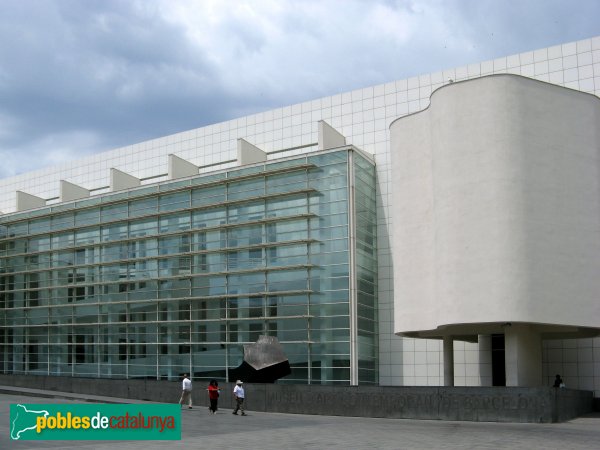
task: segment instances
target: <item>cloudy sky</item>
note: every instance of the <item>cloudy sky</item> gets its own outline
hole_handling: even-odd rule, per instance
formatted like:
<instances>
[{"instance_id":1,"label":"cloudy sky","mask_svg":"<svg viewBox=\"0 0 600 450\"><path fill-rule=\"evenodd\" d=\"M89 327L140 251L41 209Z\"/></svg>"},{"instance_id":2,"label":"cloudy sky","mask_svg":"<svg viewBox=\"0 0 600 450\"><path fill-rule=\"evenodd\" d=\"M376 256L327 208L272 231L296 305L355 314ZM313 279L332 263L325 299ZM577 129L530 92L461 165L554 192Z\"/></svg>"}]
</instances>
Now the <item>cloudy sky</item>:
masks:
<instances>
[{"instance_id":1,"label":"cloudy sky","mask_svg":"<svg viewBox=\"0 0 600 450\"><path fill-rule=\"evenodd\" d=\"M367 86L562 43L600 35L600 0L238 0L0 0L0 178L5 177L78 157L273 108Z\"/></svg>"}]
</instances>

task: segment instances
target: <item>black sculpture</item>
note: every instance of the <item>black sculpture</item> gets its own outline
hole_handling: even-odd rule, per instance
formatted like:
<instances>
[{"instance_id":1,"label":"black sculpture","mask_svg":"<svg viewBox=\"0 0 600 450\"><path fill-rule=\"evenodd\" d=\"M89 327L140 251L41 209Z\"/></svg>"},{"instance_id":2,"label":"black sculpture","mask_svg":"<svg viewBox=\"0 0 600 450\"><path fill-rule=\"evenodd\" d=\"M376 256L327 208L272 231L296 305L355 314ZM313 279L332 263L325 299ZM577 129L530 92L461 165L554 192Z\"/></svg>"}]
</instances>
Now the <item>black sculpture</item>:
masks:
<instances>
[{"instance_id":1,"label":"black sculpture","mask_svg":"<svg viewBox=\"0 0 600 450\"><path fill-rule=\"evenodd\" d=\"M237 380L254 383L273 383L278 379L286 376L291 373L290 365L281 345L276 337L268 336L260 336L256 343L244 345L244 360L241 365L236 368L229 371L229 381L234 382Z\"/></svg>"}]
</instances>

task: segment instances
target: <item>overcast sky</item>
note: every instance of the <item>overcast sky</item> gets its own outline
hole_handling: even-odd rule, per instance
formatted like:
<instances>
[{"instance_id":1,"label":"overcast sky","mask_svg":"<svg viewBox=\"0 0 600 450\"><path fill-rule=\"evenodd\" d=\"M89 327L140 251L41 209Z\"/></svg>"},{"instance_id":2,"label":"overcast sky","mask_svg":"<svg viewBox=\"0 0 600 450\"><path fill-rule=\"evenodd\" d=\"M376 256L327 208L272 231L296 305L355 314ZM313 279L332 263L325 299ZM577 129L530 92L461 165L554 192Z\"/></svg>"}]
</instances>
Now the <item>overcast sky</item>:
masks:
<instances>
[{"instance_id":1,"label":"overcast sky","mask_svg":"<svg viewBox=\"0 0 600 450\"><path fill-rule=\"evenodd\" d=\"M600 0L293 0L219 1L215 0L0 0L0 178L102 151L278 107L398 79L600 35Z\"/></svg>"}]
</instances>

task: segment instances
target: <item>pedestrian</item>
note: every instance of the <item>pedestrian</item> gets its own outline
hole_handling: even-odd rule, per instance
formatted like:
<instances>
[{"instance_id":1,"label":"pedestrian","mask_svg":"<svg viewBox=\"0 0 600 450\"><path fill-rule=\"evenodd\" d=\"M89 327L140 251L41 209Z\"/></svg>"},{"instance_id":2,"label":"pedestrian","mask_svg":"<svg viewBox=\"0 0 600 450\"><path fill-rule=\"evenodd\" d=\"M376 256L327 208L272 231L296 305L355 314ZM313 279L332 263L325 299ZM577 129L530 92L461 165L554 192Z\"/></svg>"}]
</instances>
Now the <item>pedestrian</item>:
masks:
<instances>
[{"instance_id":1,"label":"pedestrian","mask_svg":"<svg viewBox=\"0 0 600 450\"><path fill-rule=\"evenodd\" d=\"M216 414L216 410L218 409L218 399L220 394L220 390L218 387L218 382L214 379L210 381L207 389L209 397L210 403L209 410L212 414Z\"/></svg>"},{"instance_id":2,"label":"pedestrian","mask_svg":"<svg viewBox=\"0 0 600 450\"><path fill-rule=\"evenodd\" d=\"M563 387L565 387L565 385L560 375L558 374L556 374L555 380L553 386L554 387L558 388Z\"/></svg>"},{"instance_id":3,"label":"pedestrian","mask_svg":"<svg viewBox=\"0 0 600 450\"><path fill-rule=\"evenodd\" d=\"M187 373L183 375L182 386L182 393L179 402L180 405L183 406L183 404L187 402L189 409L192 409L192 399L191 395L192 389L192 382L189 377Z\"/></svg>"},{"instance_id":4,"label":"pedestrian","mask_svg":"<svg viewBox=\"0 0 600 450\"><path fill-rule=\"evenodd\" d=\"M243 382L241 380L237 380L236 385L233 391L233 394L236 400L236 406L232 414L237 415L239 409L241 410L242 416L246 416L244 409L244 405L245 393L243 386Z\"/></svg>"}]
</instances>

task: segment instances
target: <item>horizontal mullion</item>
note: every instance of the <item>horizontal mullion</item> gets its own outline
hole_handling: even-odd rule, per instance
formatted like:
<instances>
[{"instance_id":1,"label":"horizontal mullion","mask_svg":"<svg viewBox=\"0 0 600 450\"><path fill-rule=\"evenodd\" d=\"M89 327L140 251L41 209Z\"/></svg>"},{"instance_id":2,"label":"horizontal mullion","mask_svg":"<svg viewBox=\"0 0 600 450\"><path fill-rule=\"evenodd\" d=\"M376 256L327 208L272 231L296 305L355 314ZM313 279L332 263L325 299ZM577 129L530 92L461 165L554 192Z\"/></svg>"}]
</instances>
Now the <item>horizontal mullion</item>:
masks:
<instances>
[{"instance_id":1,"label":"horizontal mullion","mask_svg":"<svg viewBox=\"0 0 600 450\"><path fill-rule=\"evenodd\" d=\"M163 194L166 195L187 190L215 186L223 184L224 185L253 178L258 178L271 175L311 169L318 166L313 163L308 163L296 166L285 167L268 171L264 171L233 178L226 178L203 184L189 184L182 187L164 191L160 191L160 186L165 184L156 185L159 189L157 191L138 196L117 199L113 201L102 202L94 205L78 207L75 206L71 209L66 209L58 211L53 211L35 216L17 220L13 222L5 221L0 222L0 224L5 226L22 221L41 218L72 211L82 211L99 207L106 206L126 201L143 199ZM139 188L142 189L152 187L152 185L146 185ZM169 182L178 182L186 180L169 180ZM113 193L106 193L101 196L106 196ZM59 205L48 205L51 208ZM80 202L88 199L79 199ZM135 192L135 189L128 192ZM0 239L1 242L6 239ZM8 239L14 239L14 237Z\"/></svg>"},{"instance_id":2,"label":"horizontal mullion","mask_svg":"<svg viewBox=\"0 0 600 450\"><path fill-rule=\"evenodd\" d=\"M44 254L51 254L57 252L107 246L124 243L140 241L187 234L191 233L204 232L241 227L250 225L265 224L276 222L295 220L304 218L311 219L319 216L314 213L308 213L289 216L272 217L251 221L226 224L221 224L209 227L193 228L171 232L146 235L110 241L102 241L94 243L85 244L35 252L31 252L0 256L0 259L8 259L18 257L34 256Z\"/></svg>"},{"instance_id":3,"label":"horizontal mullion","mask_svg":"<svg viewBox=\"0 0 600 450\"><path fill-rule=\"evenodd\" d=\"M120 259L106 262L104 261L93 263L74 265L59 266L55 267L14 272L3 273L2 276L11 276L24 274L50 272L75 269L81 269L110 266L120 264L127 264L146 261L168 259L173 258L190 257L203 254L209 254L225 252L233 252L239 250L285 246L301 243L309 244L314 243L321 242L320 240L312 239L303 239L301 240L277 241L278 242L265 243L236 247L228 247L206 250L197 250L188 252L149 256L136 258ZM84 284L74 284L68 286L80 286ZM29 288L25 290L35 290L35 288Z\"/></svg>"},{"instance_id":4,"label":"horizontal mullion","mask_svg":"<svg viewBox=\"0 0 600 450\"><path fill-rule=\"evenodd\" d=\"M165 325L191 325L196 324L201 325L205 323L229 323L238 321L243 322L258 320L263 321L274 321L284 319L308 319L316 317L312 315L287 315L285 316L267 316L236 318L206 319L197 320L193 319L179 320L150 320L143 322L112 322L108 321L102 322L93 322L77 323L73 322L65 323L25 324L19 324L8 326L0 325L0 329L5 328L17 328L21 329L32 328L55 328L67 326L77 327L96 326L118 326L147 325L151 324L156 326ZM220 333L216 330L203 333L191 329L191 334ZM130 336L138 336L141 334L130 330L128 332ZM36 345L47 345L53 343L37 343ZM198 343L207 343L211 341L201 341ZM184 341L178 343L185 343L190 341ZM154 334L152 333L141 333L144 334Z\"/></svg>"},{"instance_id":5,"label":"horizontal mullion","mask_svg":"<svg viewBox=\"0 0 600 450\"><path fill-rule=\"evenodd\" d=\"M10 238L0 239L0 243L26 239L38 236L51 236L71 231L82 230L89 228L101 227L112 224L124 222L133 222L142 219L146 219L152 217L156 217L158 221L162 216L184 212L195 212L215 208L219 206L227 206L260 200L268 200L272 198L283 197L299 194L305 194L319 192L314 188L308 188L297 190L246 198L239 200L233 200L207 204L209 205L195 206L169 211L157 212L149 214L104 222L94 225L90 225L82 227L72 227L57 231L50 231L41 233L29 234L23 236ZM76 246L69 246L55 249L47 250L37 253L46 253L50 251L70 250ZM33 255L36 253L16 253L18 254L6 255L6 257ZM232 227L238 224L223 224L222 226L226 225ZM107 241L110 242L119 242L117 241ZM160 236L159 232L156 236ZM130 240L137 239L135 237Z\"/></svg>"},{"instance_id":6,"label":"horizontal mullion","mask_svg":"<svg viewBox=\"0 0 600 450\"><path fill-rule=\"evenodd\" d=\"M138 216L123 218L111 221L101 222L97 224L78 227L70 227L65 229L25 235L23 236L0 239L0 243L26 239L39 236L50 236L71 231L81 230L118 223L137 221L141 219L155 217L158 219L163 216L184 212L192 212L210 209L220 206L227 206L260 200L267 200L273 198L282 197L305 193L313 193L319 191L315 188L306 188L302 189L259 196L236 200L229 200L198 206L192 206L176 210L161 212L157 211L152 213ZM27 255L30 253L22 253L24 254L6 255L11 257L21 255ZM50 251L58 251L62 249L53 249ZM65 250L72 247L64 247ZM234 224L226 224L229 225L236 225Z\"/></svg>"},{"instance_id":7,"label":"horizontal mullion","mask_svg":"<svg viewBox=\"0 0 600 450\"><path fill-rule=\"evenodd\" d=\"M307 294L315 294L314 290L305 289L307 290L277 291L263 291L255 293L235 294L224 294L208 296L190 296L171 298L155 298L139 300L131 300L109 301L86 303L80 303L74 302L43 306L11 308L5 308L6 311L18 311L33 310L47 308L58 308L78 306L102 306L124 304L151 304L159 302L165 302L185 300L195 301L218 300L232 298L242 298L249 297L254 298L258 297L285 296ZM11 326L0 326L6 328L11 328Z\"/></svg>"},{"instance_id":8,"label":"horizontal mullion","mask_svg":"<svg viewBox=\"0 0 600 450\"><path fill-rule=\"evenodd\" d=\"M293 265L255 268L238 270L201 273L194 273L160 277L148 278L123 279L115 281L102 281L91 283L85 283L36 288L30 288L14 290L7 290L1 292L10 293L40 291L52 289L65 289L79 287L113 285L155 281L163 281L180 279L205 277L209 276L236 275L250 273L270 272L274 271L291 270L301 268L312 269L310 268L319 267L315 264L297 264ZM8 310L13 308L4 308ZM190 288L194 288L192 285Z\"/></svg>"}]
</instances>

